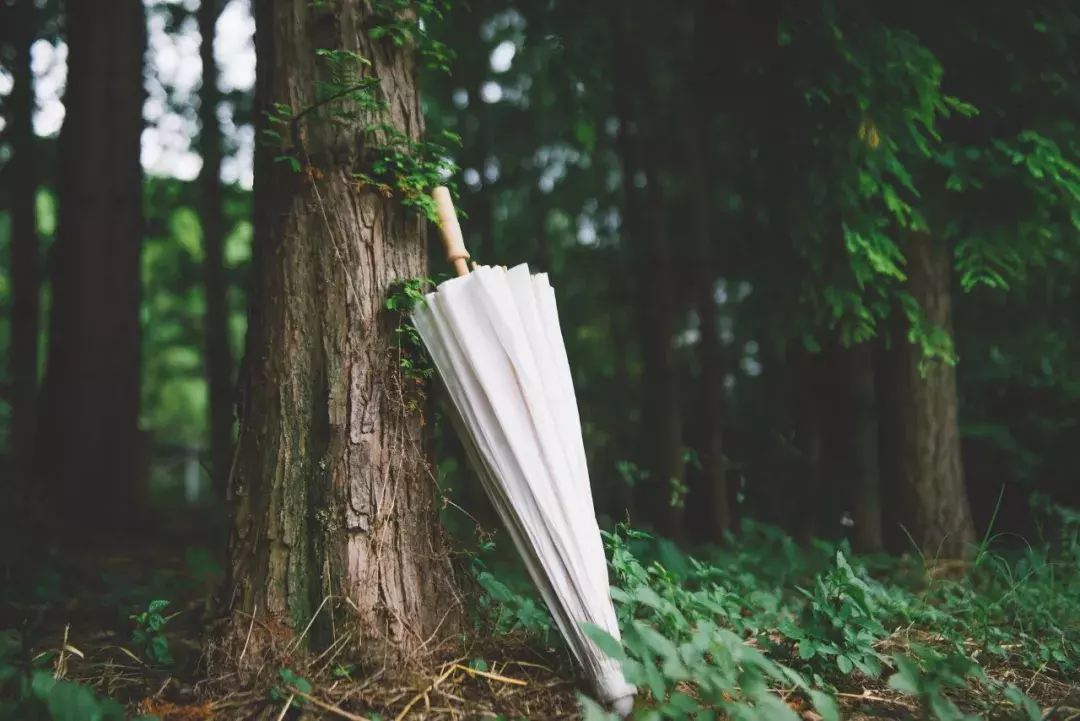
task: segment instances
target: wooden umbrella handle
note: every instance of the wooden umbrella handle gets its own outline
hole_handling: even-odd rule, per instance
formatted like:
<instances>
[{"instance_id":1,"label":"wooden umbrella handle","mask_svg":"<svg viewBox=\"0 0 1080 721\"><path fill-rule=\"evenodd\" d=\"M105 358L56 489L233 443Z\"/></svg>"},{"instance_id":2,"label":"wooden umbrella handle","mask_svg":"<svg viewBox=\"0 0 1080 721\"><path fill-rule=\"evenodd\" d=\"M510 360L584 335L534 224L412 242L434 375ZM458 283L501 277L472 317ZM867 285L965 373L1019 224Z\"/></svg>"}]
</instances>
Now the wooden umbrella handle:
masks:
<instances>
[{"instance_id":1,"label":"wooden umbrella handle","mask_svg":"<svg viewBox=\"0 0 1080 721\"><path fill-rule=\"evenodd\" d=\"M447 261L452 264L458 276L463 276L469 273L468 261L470 256L465 247L462 233L449 189L444 186L438 186L431 192L436 205L436 211L441 238L447 254Z\"/></svg>"}]
</instances>

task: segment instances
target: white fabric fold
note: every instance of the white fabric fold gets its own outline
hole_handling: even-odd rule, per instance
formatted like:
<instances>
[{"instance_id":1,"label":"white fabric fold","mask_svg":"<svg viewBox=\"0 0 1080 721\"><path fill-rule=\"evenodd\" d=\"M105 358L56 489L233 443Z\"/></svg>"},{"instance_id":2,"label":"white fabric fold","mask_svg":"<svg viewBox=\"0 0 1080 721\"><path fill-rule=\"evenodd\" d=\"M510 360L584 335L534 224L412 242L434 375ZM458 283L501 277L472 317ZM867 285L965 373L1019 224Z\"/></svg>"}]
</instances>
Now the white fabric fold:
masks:
<instances>
[{"instance_id":1,"label":"white fabric fold","mask_svg":"<svg viewBox=\"0 0 1080 721\"><path fill-rule=\"evenodd\" d=\"M574 656L594 684L599 699L628 715L636 689L626 682L619 663L602 652L582 631L582 622L593 623L618 639L620 635L610 593L606 559L595 514L575 392L558 316L555 295L546 274L532 275L525 264L509 269L483 266L466 276L445 281L414 310L413 320L452 399L453 421L481 481Z\"/></svg>"}]
</instances>

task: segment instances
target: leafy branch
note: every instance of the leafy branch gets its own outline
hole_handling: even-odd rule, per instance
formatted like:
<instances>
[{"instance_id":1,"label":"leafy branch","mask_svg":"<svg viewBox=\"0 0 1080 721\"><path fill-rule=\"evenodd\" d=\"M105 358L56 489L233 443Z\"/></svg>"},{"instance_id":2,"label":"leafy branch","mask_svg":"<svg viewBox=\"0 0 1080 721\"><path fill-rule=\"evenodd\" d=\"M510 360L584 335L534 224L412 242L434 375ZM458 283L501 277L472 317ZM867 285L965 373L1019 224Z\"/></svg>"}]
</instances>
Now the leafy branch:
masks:
<instances>
[{"instance_id":1,"label":"leafy branch","mask_svg":"<svg viewBox=\"0 0 1080 721\"><path fill-rule=\"evenodd\" d=\"M425 21L442 20L449 8L449 0L382 0L374 5L376 24L370 29L370 36L374 39L388 39L396 46L415 45L426 62L428 68L448 73L455 54L449 46L431 37L425 26Z\"/></svg>"}]
</instances>

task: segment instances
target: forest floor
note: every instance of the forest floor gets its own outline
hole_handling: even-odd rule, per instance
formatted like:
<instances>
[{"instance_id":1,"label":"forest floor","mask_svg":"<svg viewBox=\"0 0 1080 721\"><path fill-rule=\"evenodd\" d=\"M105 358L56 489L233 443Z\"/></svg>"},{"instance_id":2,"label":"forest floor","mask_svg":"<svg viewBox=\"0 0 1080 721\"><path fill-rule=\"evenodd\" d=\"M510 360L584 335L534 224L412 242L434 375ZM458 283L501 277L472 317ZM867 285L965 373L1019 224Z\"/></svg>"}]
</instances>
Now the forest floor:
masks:
<instances>
[{"instance_id":1,"label":"forest floor","mask_svg":"<svg viewBox=\"0 0 1080 721\"><path fill-rule=\"evenodd\" d=\"M916 558L851 558L842 547L821 542L802 550L777 530L751 524L729 548L702 551L692 558L667 545L624 528L607 538L624 645L610 650L624 656L628 678L642 689L638 707L654 718L736 718L761 721L854 719L1080 719L1080 515L1058 509L1053 538L1019 552L984 550L964 569ZM258 687L240 688L226 672L208 673L204 646L213 594L221 578L221 559L203 544L209 535L199 514L173 512L148 542L86 546L75 552L40 542L23 550L5 542L0 591L0 719L80 721L151 717L166 721L241 719L568 718L608 718L580 696L572 665L508 546L487 546L471 560L475 638L467 647L395 673L351 665L346 641L315 657L293 654L277 668L267 668Z\"/></svg>"}]
</instances>

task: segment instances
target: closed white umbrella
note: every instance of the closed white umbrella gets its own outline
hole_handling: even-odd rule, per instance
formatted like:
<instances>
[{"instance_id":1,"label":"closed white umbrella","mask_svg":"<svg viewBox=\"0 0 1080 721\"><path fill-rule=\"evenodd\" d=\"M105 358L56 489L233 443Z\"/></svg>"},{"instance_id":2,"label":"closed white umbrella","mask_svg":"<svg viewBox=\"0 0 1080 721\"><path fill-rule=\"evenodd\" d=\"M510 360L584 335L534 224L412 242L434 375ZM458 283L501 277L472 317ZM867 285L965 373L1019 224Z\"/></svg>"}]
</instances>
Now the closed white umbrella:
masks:
<instances>
[{"instance_id":1,"label":"closed white umbrella","mask_svg":"<svg viewBox=\"0 0 1080 721\"><path fill-rule=\"evenodd\" d=\"M482 266L468 270L466 249L447 188L437 188L434 194L448 256L459 276L444 282L413 311L413 320L451 397L454 423L482 482L576 660L593 681L598 697L625 716L631 712L636 689L626 682L619 663L605 655L583 632L582 623L593 623L619 639L619 631L610 595L606 560L594 508L576 400L553 291L546 274L531 274L525 264L510 269Z\"/></svg>"}]
</instances>

